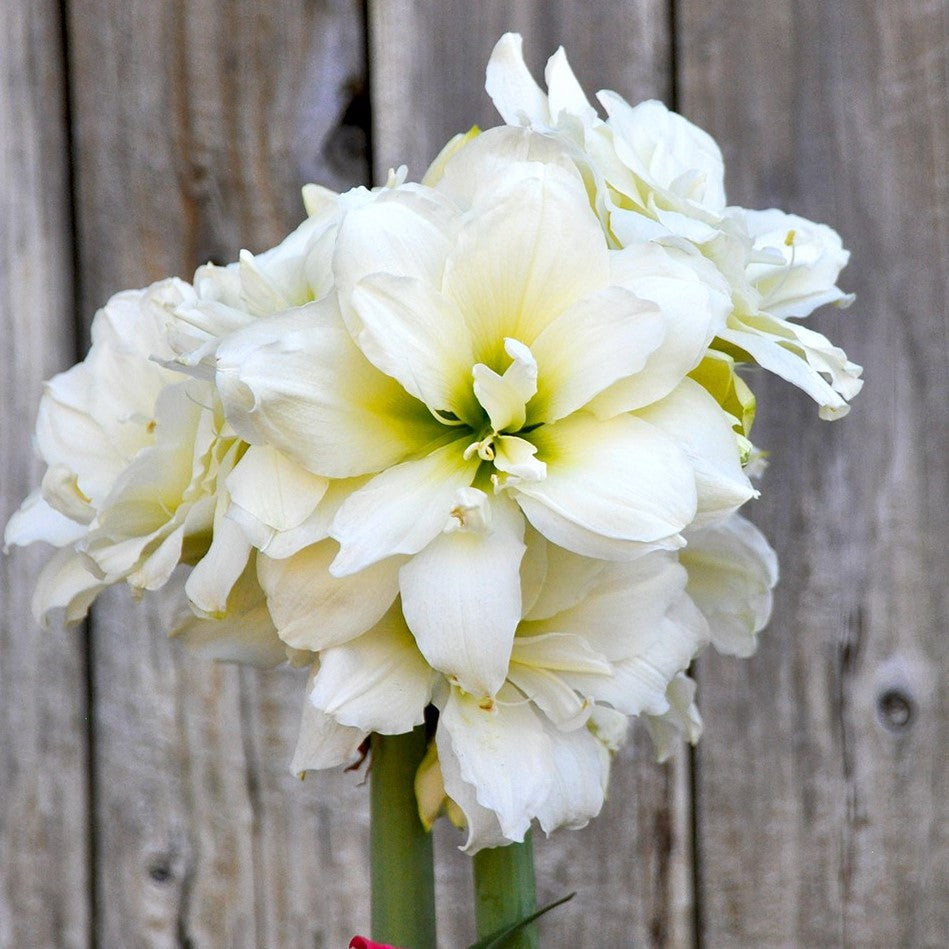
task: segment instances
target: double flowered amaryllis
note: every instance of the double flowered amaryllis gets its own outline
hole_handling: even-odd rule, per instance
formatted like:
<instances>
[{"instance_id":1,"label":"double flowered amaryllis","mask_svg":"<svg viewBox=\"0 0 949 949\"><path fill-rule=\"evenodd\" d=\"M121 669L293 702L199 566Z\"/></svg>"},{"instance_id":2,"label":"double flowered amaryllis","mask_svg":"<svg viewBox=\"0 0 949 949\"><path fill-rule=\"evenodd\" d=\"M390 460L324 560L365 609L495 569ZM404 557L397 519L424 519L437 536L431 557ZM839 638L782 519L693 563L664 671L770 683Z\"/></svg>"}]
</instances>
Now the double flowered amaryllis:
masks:
<instances>
[{"instance_id":1,"label":"double flowered amaryllis","mask_svg":"<svg viewBox=\"0 0 949 949\"><path fill-rule=\"evenodd\" d=\"M36 442L48 469L42 485L7 525L7 544L44 540L59 548L37 584L36 612L80 619L100 590L120 580L139 592L181 582L190 613L178 633L209 656L261 663L290 660L310 667L294 771L333 767L358 759L368 735L401 735L427 722L431 741L416 780L420 812L427 823L444 810L466 826L469 852L521 840L535 820L545 831L584 824L602 808L611 762L632 718L642 718L665 758L681 733L694 742L702 728L688 667L705 646L749 656L770 613L777 561L762 534L736 511L756 493L748 477L762 466L749 437L756 404L740 370L750 360L798 384L818 401L825 418L843 415L860 386L859 369L821 335L793 321L825 303L850 302L835 282L848 256L831 229L785 213L726 206L721 155L712 138L655 101L631 107L613 93L600 93L605 120L588 103L561 50L548 63L546 93L529 76L515 35L507 35L491 56L487 87L507 125L453 138L419 184L393 172L384 187L338 195L312 185L304 190L308 218L278 246L225 267L201 266L190 284L175 279L114 297L94 321L92 349L83 363L50 381L40 407Z\"/></svg>"},{"instance_id":2,"label":"double flowered amaryllis","mask_svg":"<svg viewBox=\"0 0 949 949\"><path fill-rule=\"evenodd\" d=\"M463 205L445 192L417 185L394 188L342 218L333 263L336 290L317 304L253 324L221 343L217 351L218 383L230 421L249 442L272 444L315 474L335 479L369 478L342 501L328 533L340 546L329 573L355 579L354 596L364 596L367 567L392 600L397 575L404 617L427 663L473 695L492 698L505 680L516 626L522 617L521 565L526 522L550 541L582 555L627 560L654 549L676 549L686 526L732 512L754 493L742 470L730 419L699 384L687 378L726 319L728 300L714 271L701 256L655 246L609 249L578 174L570 164L529 160L533 133L500 130L497 152L487 148L450 159L444 181L458 160L479 187ZM294 587L292 561L268 591L279 613L282 586Z\"/></svg>"},{"instance_id":3,"label":"double flowered amaryllis","mask_svg":"<svg viewBox=\"0 0 949 949\"><path fill-rule=\"evenodd\" d=\"M718 144L705 132L655 100L632 106L611 90L597 93L608 118L601 120L577 81L561 48L548 62L546 72L547 94L535 83L524 62L519 34L506 34L497 44L487 69L487 91L507 124L531 128L566 144L592 191L592 201L611 240L621 246L652 240L695 247L718 267L730 286L733 305L715 346L744 360L751 360L802 388L820 404L822 418L838 418L848 411L847 401L859 393L861 369L820 333L789 320L808 316L816 307L828 303L846 307L854 298L837 288L836 281L849 256L836 233L828 227L776 209L760 211L727 206L724 185L724 165Z\"/></svg>"}]
</instances>

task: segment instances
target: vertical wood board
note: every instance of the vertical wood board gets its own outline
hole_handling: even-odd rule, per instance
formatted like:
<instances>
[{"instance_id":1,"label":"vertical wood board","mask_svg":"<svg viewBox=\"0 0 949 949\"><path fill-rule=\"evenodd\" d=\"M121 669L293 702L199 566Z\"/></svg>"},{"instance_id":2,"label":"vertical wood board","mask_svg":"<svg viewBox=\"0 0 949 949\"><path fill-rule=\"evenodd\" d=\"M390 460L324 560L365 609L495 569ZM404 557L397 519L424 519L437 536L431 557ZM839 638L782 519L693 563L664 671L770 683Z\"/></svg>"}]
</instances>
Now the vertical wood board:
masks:
<instances>
[{"instance_id":1,"label":"vertical wood board","mask_svg":"<svg viewBox=\"0 0 949 949\"><path fill-rule=\"evenodd\" d=\"M369 920L365 889L365 829L354 800L363 796L349 775L299 783L288 771L301 707L303 680L298 670L261 673L208 663L165 641L174 608L164 591L135 605L121 588L103 597L93 610L94 770L99 936L103 945L295 947L343 944ZM115 291L176 274L187 279L200 263L233 261L243 245L256 252L276 243L304 218L299 188L310 179L342 188L367 178L360 102L365 100L361 6L354 2L215 3L210 0L161 4L78 0L69 5L77 163L80 287L85 319Z\"/></svg>"},{"instance_id":2,"label":"vertical wood board","mask_svg":"<svg viewBox=\"0 0 949 949\"><path fill-rule=\"evenodd\" d=\"M838 228L854 255L840 282L858 295L850 311L824 310L808 321L866 366L866 385L846 420L822 424L811 401L779 380L750 377L762 410L754 440L774 452L753 514L776 545L784 568L773 620L757 656L742 667L710 656L700 666L700 697L708 728L697 755L700 920L707 946L864 945L942 946L949 937L946 834L947 726L945 679L947 476L947 185L949 17L946 5L852 3L682 4L679 20L680 105L685 114L714 133L724 148L731 201L753 207L779 206Z\"/></svg>"},{"instance_id":3,"label":"vertical wood board","mask_svg":"<svg viewBox=\"0 0 949 949\"><path fill-rule=\"evenodd\" d=\"M31 594L47 552L17 548L0 560L0 946L81 947L87 945L91 924L84 642L82 630L41 629L31 616ZM0 523L5 524L42 473L31 447L32 424L43 380L68 366L74 358L68 138L65 79L59 10L56 3L4 0L1 16L4 37L0 47L0 327L4 365L0 375Z\"/></svg>"}]
</instances>

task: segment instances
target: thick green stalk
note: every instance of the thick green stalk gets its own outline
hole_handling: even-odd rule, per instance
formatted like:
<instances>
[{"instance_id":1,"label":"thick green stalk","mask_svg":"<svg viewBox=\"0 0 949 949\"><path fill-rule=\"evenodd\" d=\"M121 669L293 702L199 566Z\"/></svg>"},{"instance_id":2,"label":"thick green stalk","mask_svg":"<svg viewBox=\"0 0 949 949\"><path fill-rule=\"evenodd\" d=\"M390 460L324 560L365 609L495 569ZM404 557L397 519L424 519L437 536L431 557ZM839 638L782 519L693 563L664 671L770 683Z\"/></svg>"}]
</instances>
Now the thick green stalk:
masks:
<instances>
[{"instance_id":1,"label":"thick green stalk","mask_svg":"<svg viewBox=\"0 0 949 949\"><path fill-rule=\"evenodd\" d=\"M423 828L419 819L414 786L415 775L426 749L426 734L424 725L407 734L395 736L372 735L371 787L371 919L372 939L407 949L436 949L436 937L432 835Z\"/></svg>"},{"instance_id":2,"label":"thick green stalk","mask_svg":"<svg viewBox=\"0 0 949 949\"><path fill-rule=\"evenodd\" d=\"M532 841L529 831L523 843L479 851L473 858L474 872L476 926L479 940L505 929L534 913L537 907L534 874ZM537 949L539 942L536 923L531 923L503 942L503 949Z\"/></svg>"}]
</instances>

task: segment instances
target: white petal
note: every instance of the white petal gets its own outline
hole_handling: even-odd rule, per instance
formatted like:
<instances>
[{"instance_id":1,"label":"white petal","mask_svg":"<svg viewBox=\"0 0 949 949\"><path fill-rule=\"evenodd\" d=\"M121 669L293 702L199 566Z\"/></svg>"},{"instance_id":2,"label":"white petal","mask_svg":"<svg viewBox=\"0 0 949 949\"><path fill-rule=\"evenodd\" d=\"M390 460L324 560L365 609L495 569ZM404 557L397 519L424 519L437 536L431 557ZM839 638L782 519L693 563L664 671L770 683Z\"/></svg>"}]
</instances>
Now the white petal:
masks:
<instances>
[{"instance_id":1,"label":"white petal","mask_svg":"<svg viewBox=\"0 0 949 949\"><path fill-rule=\"evenodd\" d=\"M537 815L542 828L548 834L560 827L581 828L601 811L604 800L610 771L610 752L585 726L569 732L558 731L548 726L547 733L550 738L553 753L552 784L549 794Z\"/></svg>"},{"instance_id":2,"label":"white petal","mask_svg":"<svg viewBox=\"0 0 949 949\"><path fill-rule=\"evenodd\" d=\"M280 636L290 647L317 651L349 641L374 626L389 609L398 592L398 570L402 558L388 558L353 575L339 578L329 574L329 566L339 548L335 541L327 540L306 548L286 559L276 560L262 555L258 557L258 573L261 584L267 594L269 607Z\"/></svg>"},{"instance_id":3,"label":"white petal","mask_svg":"<svg viewBox=\"0 0 949 949\"><path fill-rule=\"evenodd\" d=\"M514 436L501 436L493 440L495 455L493 463L496 470L507 476L500 479L500 483L508 486L522 481L535 482L545 480L548 466L536 458L537 448L525 439Z\"/></svg>"},{"instance_id":4,"label":"white petal","mask_svg":"<svg viewBox=\"0 0 949 949\"><path fill-rule=\"evenodd\" d=\"M33 617L45 628L49 625L50 614L58 610L64 610L64 621L68 624L78 622L86 616L89 606L107 584L87 570L87 559L70 548L65 548L56 552L40 572L31 602Z\"/></svg>"},{"instance_id":5,"label":"white petal","mask_svg":"<svg viewBox=\"0 0 949 949\"><path fill-rule=\"evenodd\" d=\"M458 233L446 263L443 289L455 302L469 326L476 360L498 370L507 365L503 345L505 338L514 338L529 347L542 330L568 307L608 283L609 273L608 251L602 229L589 204L586 190L578 174L552 165L525 163L513 166L492 182L490 194L470 212Z\"/></svg>"},{"instance_id":6,"label":"white petal","mask_svg":"<svg viewBox=\"0 0 949 949\"><path fill-rule=\"evenodd\" d=\"M473 368L474 383L473 388L478 401L487 413L494 431L516 431L523 427L526 415L525 405L537 392L538 367L530 349L516 340L508 338L505 342L505 351L513 360L502 376L483 364L476 364Z\"/></svg>"},{"instance_id":7,"label":"white petal","mask_svg":"<svg viewBox=\"0 0 949 949\"><path fill-rule=\"evenodd\" d=\"M486 69L486 90L497 110L508 125L535 125L540 127L550 125L550 114L546 95L530 74L523 57L521 35L516 33L506 33L499 40L493 50Z\"/></svg>"},{"instance_id":8,"label":"white petal","mask_svg":"<svg viewBox=\"0 0 949 949\"><path fill-rule=\"evenodd\" d=\"M508 498L498 497L490 501L491 523L489 531L457 530L439 535L400 569L400 582L405 618L428 662L470 693L480 696L494 696L506 677L515 630L521 615L520 564L525 550L523 516Z\"/></svg>"},{"instance_id":9,"label":"white petal","mask_svg":"<svg viewBox=\"0 0 949 949\"><path fill-rule=\"evenodd\" d=\"M529 620L544 619L571 608L581 602L596 585L602 573L609 568L609 562L579 555L553 544L545 543L545 571L542 587L528 610L525 602L524 619Z\"/></svg>"},{"instance_id":10,"label":"white petal","mask_svg":"<svg viewBox=\"0 0 949 949\"><path fill-rule=\"evenodd\" d=\"M356 342L369 361L401 384L406 392L425 403L434 413L451 413L476 425L480 417L471 389L471 367L475 361L469 331L457 307L434 288L410 277L387 274L372 274L360 281L353 289L350 302L361 326L355 334Z\"/></svg>"},{"instance_id":11,"label":"white petal","mask_svg":"<svg viewBox=\"0 0 949 949\"><path fill-rule=\"evenodd\" d=\"M659 346L652 351L642 371L618 381L598 395L588 407L597 416L605 418L650 404L669 393L685 375L698 365L716 334L724 327L726 318L732 307L728 286L713 264L699 255L650 243L626 248L611 255L613 279L644 300L652 301L659 309L665 322L666 332Z\"/></svg>"},{"instance_id":12,"label":"white petal","mask_svg":"<svg viewBox=\"0 0 949 949\"><path fill-rule=\"evenodd\" d=\"M448 521L458 490L471 484L480 462L477 457L466 460L464 454L468 437L443 446L418 460L406 462L386 470L351 495L339 508L330 535L339 541L341 550L333 565L333 575L341 576L358 571L372 563L394 554L415 554L440 533Z\"/></svg>"},{"instance_id":13,"label":"white petal","mask_svg":"<svg viewBox=\"0 0 949 949\"><path fill-rule=\"evenodd\" d=\"M457 207L439 192L417 185L408 185L393 189L383 189L346 214L339 229L333 260L333 271L343 304L343 317L355 337L360 329L359 317L348 307L349 294L358 282L370 274L386 274L417 279L429 286L439 286L459 214Z\"/></svg>"},{"instance_id":14,"label":"white petal","mask_svg":"<svg viewBox=\"0 0 949 949\"><path fill-rule=\"evenodd\" d=\"M299 735L290 767L291 773L302 776L305 771L329 768L352 764L359 760L361 743L368 737L368 733L359 729L342 725L313 706L309 699L316 671L314 667L307 683L303 705Z\"/></svg>"},{"instance_id":15,"label":"white petal","mask_svg":"<svg viewBox=\"0 0 949 949\"><path fill-rule=\"evenodd\" d=\"M424 720L424 710L431 700L435 674L420 654L397 605L367 633L342 645L330 647L321 651L319 670L314 680L310 702L341 724L383 734L399 734L409 731Z\"/></svg>"},{"instance_id":16,"label":"white petal","mask_svg":"<svg viewBox=\"0 0 949 949\"><path fill-rule=\"evenodd\" d=\"M332 301L320 301L279 317L262 319L223 342L218 351L217 383L229 420L246 440L272 445L318 475L341 478L377 471L397 462L438 435L440 428L423 405L410 397L397 383L370 364L351 340Z\"/></svg>"},{"instance_id":17,"label":"white petal","mask_svg":"<svg viewBox=\"0 0 949 949\"><path fill-rule=\"evenodd\" d=\"M676 192L675 183L691 173L696 175L688 196L703 208L713 212L721 212L725 209L724 166L720 148L711 136L657 100L648 100L632 107L614 92L602 91L597 96L609 115L608 123L615 132L617 151L628 167L649 184L665 191Z\"/></svg>"},{"instance_id":18,"label":"white petal","mask_svg":"<svg viewBox=\"0 0 949 949\"><path fill-rule=\"evenodd\" d=\"M668 759L683 736L692 744L696 744L702 732L702 720L695 702L696 683L684 673L679 673L672 680L667 688L666 696L669 706L668 710L660 715L643 714L642 718L656 747L657 761L661 763Z\"/></svg>"},{"instance_id":19,"label":"white petal","mask_svg":"<svg viewBox=\"0 0 949 949\"><path fill-rule=\"evenodd\" d=\"M757 494L741 466L739 448L732 425L733 419L725 413L701 385L686 377L665 399L635 413L638 417L652 424L680 447L693 465L698 495L698 507L693 526L700 527L725 517Z\"/></svg>"},{"instance_id":20,"label":"white petal","mask_svg":"<svg viewBox=\"0 0 949 949\"><path fill-rule=\"evenodd\" d=\"M625 415L601 422L581 412L551 425L545 425L530 434L531 440L538 448L538 457L548 465L546 480L536 483L523 482L517 486L517 497L526 496L544 505L557 519L606 538L644 543L674 541L679 531L693 519L696 503L694 474L685 456L665 435L641 420ZM548 539L570 548L568 529ZM521 504L533 524L544 532L531 507Z\"/></svg>"},{"instance_id":21,"label":"white petal","mask_svg":"<svg viewBox=\"0 0 949 949\"><path fill-rule=\"evenodd\" d=\"M553 782L551 742L535 713L528 704L508 704L499 700L485 704L457 689L453 689L440 713L438 729L438 746L447 792L455 797L444 762L452 755L457 761L461 779L474 787L478 803L496 814L503 835L510 841L522 841L532 819L546 800ZM441 737L443 729L451 741L446 743Z\"/></svg>"},{"instance_id":22,"label":"white petal","mask_svg":"<svg viewBox=\"0 0 949 949\"><path fill-rule=\"evenodd\" d=\"M688 545L680 552L680 562L688 569L689 579L687 591L708 621L712 643L720 652L746 657L753 653L757 644L756 634L765 626L771 616L772 590L778 580L778 567L776 555L764 536L752 523L736 515L718 525L688 533Z\"/></svg>"},{"instance_id":23,"label":"white petal","mask_svg":"<svg viewBox=\"0 0 949 949\"><path fill-rule=\"evenodd\" d=\"M195 566L186 583L188 598L198 611L208 615L223 614L227 609L227 601L232 588L247 564L251 548L239 526L223 516L224 503L218 503L211 545L207 552Z\"/></svg>"},{"instance_id":24,"label":"white petal","mask_svg":"<svg viewBox=\"0 0 949 949\"><path fill-rule=\"evenodd\" d=\"M463 813L467 827L467 840L461 849L471 855L484 848L505 846L511 842L502 832L497 814L479 803L475 787L462 778L460 765L451 748L451 737L444 726L439 725L435 735L439 756L438 760L445 792Z\"/></svg>"},{"instance_id":25,"label":"white petal","mask_svg":"<svg viewBox=\"0 0 949 949\"><path fill-rule=\"evenodd\" d=\"M325 493L329 484L328 479L313 474L270 445L250 446L226 479L225 483L232 502L263 524L277 532L287 531L297 527L313 512Z\"/></svg>"},{"instance_id":26,"label":"white petal","mask_svg":"<svg viewBox=\"0 0 949 949\"><path fill-rule=\"evenodd\" d=\"M579 118L584 125L590 125L598 120L596 111L589 102L569 64L564 50L561 46L548 60L545 71L545 79L549 92L549 112L554 124L559 124L562 112L569 116Z\"/></svg>"},{"instance_id":27,"label":"white petal","mask_svg":"<svg viewBox=\"0 0 949 949\"><path fill-rule=\"evenodd\" d=\"M636 375L645 365L649 356L661 343L666 331L665 321L656 305L640 298L622 287L612 286L601 289L576 303L545 328L531 346L537 362L540 385L538 393L529 406L531 420L552 422L582 408L596 395L618 380Z\"/></svg>"},{"instance_id":28,"label":"white petal","mask_svg":"<svg viewBox=\"0 0 949 949\"><path fill-rule=\"evenodd\" d=\"M826 419L841 418L850 411L846 400L853 398L862 388L861 367L850 362L843 350L834 346L821 334L766 314L759 314L752 317L733 317L719 335L724 340L747 352L758 364L805 391L821 406L820 416ZM829 383L822 375L830 376Z\"/></svg>"},{"instance_id":29,"label":"white petal","mask_svg":"<svg viewBox=\"0 0 949 949\"><path fill-rule=\"evenodd\" d=\"M745 210L744 217L756 248L767 248L778 253L782 262L780 266L762 263L748 266L747 278L762 296L762 309L778 317L805 317L818 307L828 303L847 306L854 298L839 289L836 282L850 255L843 247L840 236L829 227L776 209L757 211Z\"/></svg>"},{"instance_id":30,"label":"white petal","mask_svg":"<svg viewBox=\"0 0 949 949\"><path fill-rule=\"evenodd\" d=\"M35 542L42 541L58 547L69 545L84 535L87 530L85 525L68 518L52 507L44 500L40 491L36 490L27 497L16 512L12 515L4 530L4 552L11 546L26 546Z\"/></svg>"},{"instance_id":31,"label":"white petal","mask_svg":"<svg viewBox=\"0 0 949 949\"><path fill-rule=\"evenodd\" d=\"M252 561L237 581L232 585L226 606L216 618L202 618L187 612L171 633L201 657L211 660L239 662L262 667L274 666L286 660L286 649L278 637L266 605L265 597L257 582L254 565Z\"/></svg>"}]
</instances>

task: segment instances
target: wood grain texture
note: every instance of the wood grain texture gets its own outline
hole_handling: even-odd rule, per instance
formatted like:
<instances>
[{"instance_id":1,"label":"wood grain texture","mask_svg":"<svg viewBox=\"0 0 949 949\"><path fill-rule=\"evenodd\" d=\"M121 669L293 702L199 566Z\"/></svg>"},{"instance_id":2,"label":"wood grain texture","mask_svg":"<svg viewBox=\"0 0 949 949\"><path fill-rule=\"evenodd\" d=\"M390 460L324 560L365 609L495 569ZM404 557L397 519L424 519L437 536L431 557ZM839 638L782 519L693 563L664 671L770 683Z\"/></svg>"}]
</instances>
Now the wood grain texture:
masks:
<instances>
[{"instance_id":1,"label":"wood grain texture","mask_svg":"<svg viewBox=\"0 0 949 949\"><path fill-rule=\"evenodd\" d=\"M680 107L717 136L725 153L732 201L751 206L781 206L838 227L854 255L842 283L859 296L851 310L820 313L812 322L866 367L866 385L847 420L819 424L813 403L777 380L754 382L763 411L755 439L774 453L754 515L777 546L784 568L773 621L756 658L742 665L708 657L700 667L700 694L708 729L698 751L698 830L701 922L706 946L942 946L949 942L945 787L949 733L945 694L947 478L947 274L949 270L949 8L945 3L883 4L869 2L741 4L684 2L679 19Z\"/></svg>"},{"instance_id":2,"label":"wood grain texture","mask_svg":"<svg viewBox=\"0 0 949 949\"><path fill-rule=\"evenodd\" d=\"M484 68L493 46L504 30L518 30L525 35L525 54L536 76L542 76L546 59L563 43L578 77L589 91L613 87L634 101L651 96L669 97L668 11L664 2L604 3L588 6L566 3L485 3L469 5L380 0L369 5L375 177L380 181L389 167L408 163L410 177L419 177L448 137L477 123L486 129L501 122L483 89ZM578 897L541 924L543 946L579 948L596 945L687 946L692 944L690 813L686 754L666 766L657 766L649 739L644 734L615 762L610 799L602 816L584 831L535 838L539 899L548 902L576 889ZM446 844L438 850L440 931L444 946L461 946L473 931L467 901L470 872ZM466 901L456 910L461 889Z\"/></svg>"},{"instance_id":3,"label":"wood grain texture","mask_svg":"<svg viewBox=\"0 0 949 949\"><path fill-rule=\"evenodd\" d=\"M94 760L98 936L103 946L338 946L367 922L364 809L352 776L329 776L301 784L287 772L299 718L303 681L290 669L264 674L201 662L166 641L170 606L160 594L153 603L134 604L118 589L98 603L93 614ZM360 4L352 2L217 2L130 3L83 0L69 4L77 171L78 244L84 317L115 291L175 274L187 277L204 260L233 260L242 246L259 251L281 238L304 217L298 189L310 179L345 188L368 177L359 102L364 93L363 33Z\"/></svg>"},{"instance_id":4,"label":"wood grain texture","mask_svg":"<svg viewBox=\"0 0 949 949\"><path fill-rule=\"evenodd\" d=\"M89 891L89 807L88 803L84 637L81 631L41 630L31 617L30 596L46 552L18 549L0 560L0 946L82 947L88 944L91 922ZM58 3L5 0L0 13L4 41L0 42L0 327L4 365L0 375L0 522L4 523L41 476L31 448L32 424L43 380L72 363L75 357L72 309L72 268L65 76Z\"/></svg>"},{"instance_id":5,"label":"wood grain texture","mask_svg":"<svg viewBox=\"0 0 949 949\"><path fill-rule=\"evenodd\" d=\"M773 455L753 516L780 550L783 572L772 625L750 662L703 657L698 672L706 730L692 775L687 753L657 767L641 733L617 760L605 813L587 829L536 841L541 901L578 889L577 899L543 924L544 946L941 947L949 943L949 770L946 683L949 371L949 6L946 1L741 4L676 0L676 57L671 57L666 0L449 3L369 0L367 24L357 0L168 0L69 0L64 4L0 0L0 319L5 347L0 386L0 513L5 519L40 475L28 444L41 381L76 359L72 261L74 236L83 324L111 293L275 243L303 216L298 188L309 179L341 189L369 178L365 133L372 106L374 175L405 161L416 178L451 133L498 122L482 89L485 60L503 30L520 29L534 74L561 42L586 89L612 87L632 100L678 92L680 109L716 135L725 153L731 200L750 206L780 206L836 226L855 255L842 283L859 294L852 310L819 313L812 322L866 366L867 385L846 421L821 423L810 400L780 381L751 376L762 408L755 439ZM160 596L136 605L117 589L94 609L88 662L82 631L40 630L29 617L29 598L43 555L30 549L0 561L0 946L338 947L368 927L368 795L360 774L312 774L302 785L287 772L304 684L298 670L257 671L203 663L165 639L173 605ZM441 944L462 947L471 936L470 866L451 827L437 827ZM692 880L691 782L695 781L697 880ZM70 215L69 137L75 156L75 222ZM60 8L66 9L70 64L65 69Z\"/></svg>"},{"instance_id":6,"label":"wood grain texture","mask_svg":"<svg viewBox=\"0 0 949 949\"><path fill-rule=\"evenodd\" d=\"M667 0L604 0L588 5L540 0L519 2L441 3L436 0L369 0L374 180L384 181L388 169L407 163L410 178L417 181L448 138L477 124L485 128L499 124L499 118L484 90L484 69L493 46L504 32L511 30L523 33L525 58L536 76L542 76L545 61L563 43L580 81L590 91L611 87L633 99L652 97L668 98L671 82L668 29L669 16Z\"/></svg>"}]
</instances>

